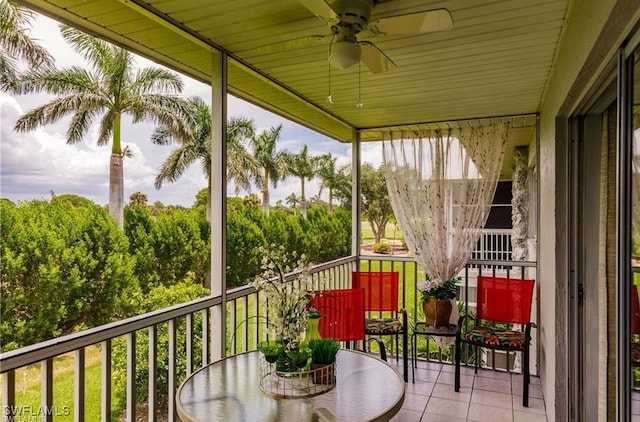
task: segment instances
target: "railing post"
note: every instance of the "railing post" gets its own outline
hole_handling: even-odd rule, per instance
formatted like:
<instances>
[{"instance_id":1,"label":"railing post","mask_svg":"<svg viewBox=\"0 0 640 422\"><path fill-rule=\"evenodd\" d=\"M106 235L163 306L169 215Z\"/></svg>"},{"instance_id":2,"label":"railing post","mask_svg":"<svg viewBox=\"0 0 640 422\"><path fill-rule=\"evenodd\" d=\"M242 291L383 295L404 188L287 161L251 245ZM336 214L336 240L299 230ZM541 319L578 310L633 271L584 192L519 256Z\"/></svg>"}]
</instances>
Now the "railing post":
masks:
<instances>
[{"instance_id":1,"label":"railing post","mask_svg":"<svg viewBox=\"0 0 640 422\"><path fill-rule=\"evenodd\" d=\"M169 338L168 349L168 421L176 421L177 415L175 404L176 384L176 354L177 348L175 319L168 320L168 334Z\"/></svg>"},{"instance_id":2,"label":"railing post","mask_svg":"<svg viewBox=\"0 0 640 422\"><path fill-rule=\"evenodd\" d=\"M157 376L157 325L151 325L148 330L149 334L148 357L148 418L149 422L156 422L157 402L157 384L156 380Z\"/></svg>"},{"instance_id":3,"label":"railing post","mask_svg":"<svg viewBox=\"0 0 640 422\"><path fill-rule=\"evenodd\" d=\"M9 421L12 418L10 417L15 416L15 372L14 370L2 374L2 398L3 406L2 413L4 419L5 415Z\"/></svg>"},{"instance_id":4,"label":"railing post","mask_svg":"<svg viewBox=\"0 0 640 422\"><path fill-rule=\"evenodd\" d=\"M126 413L128 421L136 421L136 333L135 331L126 335L127 350L126 377Z\"/></svg>"},{"instance_id":5,"label":"railing post","mask_svg":"<svg viewBox=\"0 0 640 422\"><path fill-rule=\"evenodd\" d=\"M74 419L76 422L80 422L85 420L85 348L81 348L76 350L74 356Z\"/></svg>"},{"instance_id":6,"label":"railing post","mask_svg":"<svg viewBox=\"0 0 640 422\"><path fill-rule=\"evenodd\" d=\"M110 339L101 343L102 349L102 360L101 399L101 405L102 422L111 422L111 375L112 371L111 358L111 353L112 345Z\"/></svg>"},{"instance_id":7,"label":"railing post","mask_svg":"<svg viewBox=\"0 0 640 422\"><path fill-rule=\"evenodd\" d=\"M51 422L53 418L53 359L49 358L41 362L41 407L44 412L43 418L42 420L46 422Z\"/></svg>"}]
</instances>

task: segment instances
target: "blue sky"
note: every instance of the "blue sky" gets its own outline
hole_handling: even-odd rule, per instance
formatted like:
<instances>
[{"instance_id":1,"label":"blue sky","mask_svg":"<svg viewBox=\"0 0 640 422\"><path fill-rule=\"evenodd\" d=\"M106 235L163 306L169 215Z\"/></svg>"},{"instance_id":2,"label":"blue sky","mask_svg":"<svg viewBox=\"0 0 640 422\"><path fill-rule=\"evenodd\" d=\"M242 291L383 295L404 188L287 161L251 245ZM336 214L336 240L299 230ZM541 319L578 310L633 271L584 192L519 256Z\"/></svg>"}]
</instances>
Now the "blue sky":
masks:
<instances>
[{"instance_id":1,"label":"blue sky","mask_svg":"<svg viewBox=\"0 0 640 422\"><path fill-rule=\"evenodd\" d=\"M97 124L91 128L81 144L66 145L65 136L69 118L28 133L15 133L12 129L17 117L53 98L45 94L14 96L0 92L0 196L14 201L50 198L52 192L59 194L71 193L87 197L99 204L108 203L108 169L110 146L99 147L95 144ZM129 119L123 119L122 140L134 153L134 157L125 161L125 203L133 192L141 192L147 195L150 204L157 201L167 204L191 206L198 191L206 186L206 180L198 164L194 164L176 183L164 185L159 191L152 185L162 163L174 147L153 145L149 138L155 126L145 123L133 125ZM351 149L349 144L343 144L232 96L228 96L229 116L244 116L254 119L257 129L261 130L284 124L279 147L296 153L307 143L311 154L331 152L341 165L350 163ZM42 16L38 16L29 34L54 55L58 68L84 64L82 60L61 38L57 22ZM196 95L209 102L210 87L192 79L182 76L186 86L182 93L185 97ZM272 204L292 193L300 194L299 180L288 177L271 194ZM380 144L363 145L363 161L379 165L381 154ZM307 185L307 196L318 194L319 181L315 180ZM138 57L136 62L140 67L159 66L155 63ZM229 195L234 195L234 188L229 187ZM255 188L251 192L260 193Z\"/></svg>"}]
</instances>

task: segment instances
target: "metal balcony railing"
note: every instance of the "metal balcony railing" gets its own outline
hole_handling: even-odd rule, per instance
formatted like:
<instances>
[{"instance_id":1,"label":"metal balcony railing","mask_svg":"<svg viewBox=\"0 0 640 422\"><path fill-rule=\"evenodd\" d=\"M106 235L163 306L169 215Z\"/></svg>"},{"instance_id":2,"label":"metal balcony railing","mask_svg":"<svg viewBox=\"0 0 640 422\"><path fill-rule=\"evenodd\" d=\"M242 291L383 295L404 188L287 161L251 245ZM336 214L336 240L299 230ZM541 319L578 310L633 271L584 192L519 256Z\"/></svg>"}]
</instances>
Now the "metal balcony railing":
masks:
<instances>
[{"instance_id":1,"label":"metal balcony railing","mask_svg":"<svg viewBox=\"0 0 640 422\"><path fill-rule=\"evenodd\" d=\"M145 368L147 372L147 406L148 420L155 421L157 413L166 414L171 421L177 418L173 397L179 384L195 370L211 362L214 350L220 337L212 325L213 312L220 313L222 305L226 307L227 353L234 354L256 349L258 342L265 338L264 325L258 323L262 308L263 294L247 286L227 291L225 305L220 297L206 297L182 304L0 354L0 372L2 376L2 395L3 417L9 420L26 405L16 398L16 385L22 372L39 366L41 376L40 389L40 412L43 420L50 421L60 410L54 379L54 363L62 356L72 356L74 385L70 407L64 411L78 421L87 420L87 386L100 383L100 418L104 421L112 420L112 409L114 346L116 342L126 352L126 401L125 416L127 420L136 420L137 372L137 368ZM410 320L414 322L421 318L415 282L420 276L419 268L410 257L359 257L351 256L315 266L311 272L316 287L322 286L330 289L350 287L350 272L358 268L365 270L392 270L401 272L400 305L409 311ZM481 273L487 274L487 267L504 268L510 277L535 277L535 263L473 261L467 266L478 265ZM471 276L468 267L464 272L464 282L458 296L469 309L473 306L476 269ZM100 351L100 376L87 377L86 350L97 347ZM422 342L417 347L426 358L450 362L446 351L438 351L437 355L426 351ZM167 380L167 400L162 402L157 399L158 380L165 376ZM533 346L533 367L537 369L537 345ZM494 355L493 362L483 362L488 366L501 369ZM148 351L144 360L136 350L147 347ZM159 371L159 364L166 364L166 371ZM535 317L536 321L539 307L535 305Z\"/></svg>"}]
</instances>

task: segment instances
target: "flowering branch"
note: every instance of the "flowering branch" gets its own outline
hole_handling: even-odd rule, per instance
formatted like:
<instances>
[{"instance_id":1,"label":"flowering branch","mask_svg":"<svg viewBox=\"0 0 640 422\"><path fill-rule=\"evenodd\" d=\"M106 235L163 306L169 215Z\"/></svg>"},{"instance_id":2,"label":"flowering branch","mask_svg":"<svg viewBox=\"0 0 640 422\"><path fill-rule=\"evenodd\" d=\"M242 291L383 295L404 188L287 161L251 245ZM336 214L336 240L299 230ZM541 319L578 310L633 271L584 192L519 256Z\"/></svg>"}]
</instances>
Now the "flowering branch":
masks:
<instances>
[{"instance_id":1,"label":"flowering branch","mask_svg":"<svg viewBox=\"0 0 640 422\"><path fill-rule=\"evenodd\" d=\"M294 252L288 254L283 246L276 247L273 243L269 248L261 247L259 251L263 253L262 266L262 273L258 274L250 284L259 291L263 291L266 297L265 310L269 320L269 326L275 337L281 341L286 348L291 350L297 348L307 324L307 306L312 288L312 281L309 271L309 266L304 255L299 256ZM291 272L297 273L291 281L287 282L284 275ZM296 261L296 266L293 270L289 267L289 263Z\"/></svg>"}]
</instances>

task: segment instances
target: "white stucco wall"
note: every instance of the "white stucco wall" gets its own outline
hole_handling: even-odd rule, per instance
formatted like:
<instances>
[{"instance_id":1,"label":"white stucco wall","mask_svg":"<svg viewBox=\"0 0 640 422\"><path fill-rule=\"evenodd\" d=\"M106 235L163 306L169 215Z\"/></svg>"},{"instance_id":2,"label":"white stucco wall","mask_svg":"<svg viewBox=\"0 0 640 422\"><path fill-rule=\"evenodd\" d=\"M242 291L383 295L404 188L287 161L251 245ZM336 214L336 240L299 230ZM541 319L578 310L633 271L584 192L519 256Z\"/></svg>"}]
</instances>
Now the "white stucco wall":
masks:
<instances>
[{"instance_id":1,"label":"white stucco wall","mask_svg":"<svg viewBox=\"0 0 640 422\"><path fill-rule=\"evenodd\" d=\"M541 343L541 380L549 421L568 421L566 396L556 393L567 388L566 376L556 377L559 370L566 375L567 357L566 341L567 313L566 309L568 280L556 280L556 254L558 249L567 246L557 244L556 233L556 214L565 210L558 210L556 204L556 180L563 174L556 174L556 116L612 10L616 0L583 1L575 0L569 10L567 25L561 38L558 52L540 109L540 159L535 161L539 164L540 204L539 222L540 232L539 276L541 309L539 335Z\"/></svg>"}]
</instances>

